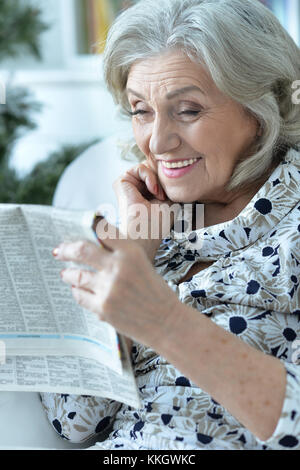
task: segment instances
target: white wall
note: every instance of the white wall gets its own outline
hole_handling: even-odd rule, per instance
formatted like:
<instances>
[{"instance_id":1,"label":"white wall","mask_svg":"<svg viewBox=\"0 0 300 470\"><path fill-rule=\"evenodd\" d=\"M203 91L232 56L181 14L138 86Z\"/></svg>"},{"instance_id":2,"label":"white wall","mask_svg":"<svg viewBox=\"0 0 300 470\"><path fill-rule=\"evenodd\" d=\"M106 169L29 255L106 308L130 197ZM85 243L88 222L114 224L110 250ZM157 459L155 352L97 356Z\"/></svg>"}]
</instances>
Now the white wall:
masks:
<instances>
[{"instance_id":1,"label":"white wall","mask_svg":"<svg viewBox=\"0 0 300 470\"><path fill-rule=\"evenodd\" d=\"M12 160L13 165L22 174L27 173L35 163L46 158L49 153L67 143L74 144L85 142L97 137L103 137L111 135L120 128L125 129L129 128L128 124L119 120L116 114L116 109L110 95L106 90L99 76L95 77L93 73L68 70L56 71L50 71L44 72L30 71L17 73L14 82L30 88L34 93L37 100L43 104L42 112L36 115L38 124L37 130L26 134L23 138L19 140L15 148Z\"/></svg>"}]
</instances>

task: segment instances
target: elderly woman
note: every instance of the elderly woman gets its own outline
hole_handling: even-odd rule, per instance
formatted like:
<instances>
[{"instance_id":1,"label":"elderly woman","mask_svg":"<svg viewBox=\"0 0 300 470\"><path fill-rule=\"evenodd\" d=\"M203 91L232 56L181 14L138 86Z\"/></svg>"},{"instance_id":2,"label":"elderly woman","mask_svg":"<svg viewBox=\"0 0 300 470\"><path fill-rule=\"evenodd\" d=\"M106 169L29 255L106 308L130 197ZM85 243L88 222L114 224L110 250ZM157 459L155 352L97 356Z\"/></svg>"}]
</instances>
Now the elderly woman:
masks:
<instances>
[{"instance_id":1,"label":"elderly woman","mask_svg":"<svg viewBox=\"0 0 300 470\"><path fill-rule=\"evenodd\" d=\"M112 449L300 449L300 371L297 362L297 338L300 333L299 277L300 269L300 106L293 102L293 83L300 78L300 50L269 10L256 0L143 0L121 14L111 28L104 57L106 82L116 101L132 119L136 148L143 161L117 180L114 186L121 206L144 203L149 215L152 204L191 203L204 205L204 227L195 226L181 237L171 225L168 236L158 240L105 239L106 250L89 243L61 244L54 253L58 260L70 260L97 268L96 272L68 269L63 274L63 280L73 286L74 299L132 340L131 356L143 406L137 410L112 400L83 396L42 394L42 403L52 424L64 438L79 442L111 426L109 436L93 448Z\"/></svg>"}]
</instances>

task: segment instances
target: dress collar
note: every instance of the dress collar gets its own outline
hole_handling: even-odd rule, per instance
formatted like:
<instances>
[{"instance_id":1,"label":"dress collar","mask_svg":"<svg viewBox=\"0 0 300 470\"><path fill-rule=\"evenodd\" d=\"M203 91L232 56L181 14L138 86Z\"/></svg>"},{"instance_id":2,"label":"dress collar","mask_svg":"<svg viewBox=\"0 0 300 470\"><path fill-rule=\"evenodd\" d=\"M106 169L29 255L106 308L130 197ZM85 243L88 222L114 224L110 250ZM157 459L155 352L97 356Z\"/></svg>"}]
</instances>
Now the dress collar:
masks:
<instances>
[{"instance_id":1,"label":"dress collar","mask_svg":"<svg viewBox=\"0 0 300 470\"><path fill-rule=\"evenodd\" d=\"M175 244L181 252L189 250L200 260L216 260L221 256L225 256L233 251L239 250L255 242L269 232L276 228L277 224L300 202L300 151L292 148L290 148L283 160L274 170L268 179L238 216L229 221L208 227L182 233L175 232L173 228L170 233L170 238Z\"/></svg>"}]
</instances>

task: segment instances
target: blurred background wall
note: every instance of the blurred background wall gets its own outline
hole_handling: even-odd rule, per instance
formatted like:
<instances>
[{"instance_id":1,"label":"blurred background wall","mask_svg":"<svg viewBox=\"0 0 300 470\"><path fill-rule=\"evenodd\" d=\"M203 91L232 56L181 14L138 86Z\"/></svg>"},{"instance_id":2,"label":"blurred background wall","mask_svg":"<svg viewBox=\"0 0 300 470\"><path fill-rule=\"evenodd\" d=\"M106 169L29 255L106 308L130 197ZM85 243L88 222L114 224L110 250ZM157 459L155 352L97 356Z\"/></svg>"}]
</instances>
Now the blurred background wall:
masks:
<instances>
[{"instance_id":1,"label":"blurred background wall","mask_svg":"<svg viewBox=\"0 0 300 470\"><path fill-rule=\"evenodd\" d=\"M30 171L35 163L44 159L52 152L67 143L77 144L90 139L108 136L125 124L116 118L116 111L111 98L105 89L102 78L102 70L101 55L87 43L80 39L85 26L85 19L82 14L84 2L86 10L92 9L93 4L100 4L105 2L92 2L87 0L19 0L20 3L33 5L41 10L41 18L50 28L40 35L40 41L42 57L40 61L27 54L6 60L1 65L5 78L15 85L24 86L32 91L37 101L43 104L42 112L36 115L37 129L29 133L17 142L11 160L12 165L18 170L19 174L25 174ZM96 40L96 35L89 41ZM12 0L3 0L8 2Z\"/></svg>"},{"instance_id":2,"label":"blurred background wall","mask_svg":"<svg viewBox=\"0 0 300 470\"><path fill-rule=\"evenodd\" d=\"M66 163L73 159L88 143L114 134L117 130L130 129L129 123L121 120L117 115L112 99L105 88L102 77L101 53L109 26L118 13L139 0L0 0L0 29L5 31L6 36L0 45L0 80L4 80L7 86L16 87L21 86L32 93L32 98L43 106L40 111L27 110L31 120L37 127L22 125L22 118L18 120L18 131L6 146L5 139L11 130L8 124L10 117L7 110L12 114L17 112L25 118L25 109L17 99L8 95L6 105L0 105L0 148L2 140L4 158L0 157L0 202L30 202L30 198L18 198L13 184L20 184L18 179L27 177L37 164L47 161L50 156L56 155L51 166L57 166L57 161ZM267 7L271 8L291 35L299 44L300 0L261 0ZM65 157L60 156L65 153L64 145L79 146ZM35 31L35 21L40 21L45 27ZM13 54L7 50L14 41L16 46ZM6 166L1 168L1 161L9 166L15 174L9 173ZM26 9L30 6L32 15L26 17ZM50 164L43 171L50 171ZM39 173L35 173L35 180L39 178ZM10 191L10 195L6 197L6 191ZM15 41L19 34L20 41ZM8 184L10 176L13 181ZM33 197L32 202L39 201ZM40 191L37 185L35 192Z\"/></svg>"}]
</instances>

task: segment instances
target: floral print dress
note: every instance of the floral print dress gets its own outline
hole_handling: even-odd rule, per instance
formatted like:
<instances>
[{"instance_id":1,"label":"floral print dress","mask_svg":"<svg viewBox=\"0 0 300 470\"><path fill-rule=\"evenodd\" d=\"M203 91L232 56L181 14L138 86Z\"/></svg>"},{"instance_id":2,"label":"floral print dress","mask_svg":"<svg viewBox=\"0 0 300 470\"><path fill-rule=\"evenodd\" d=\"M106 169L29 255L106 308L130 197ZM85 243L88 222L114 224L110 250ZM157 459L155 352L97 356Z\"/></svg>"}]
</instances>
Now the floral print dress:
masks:
<instances>
[{"instance_id":1,"label":"floral print dress","mask_svg":"<svg viewBox=\"0 0 300 470\"><path fill-rule=\"evenodd\" d=\"M130 353L143 407L135 409L115 401L93 397L42 393L41 398L43 406L52 425L63 438L79 442L99 433L99 441L104 430L110 430L104 441L97 442L91 449L251 449L300 449L300 367L298 363L300 350L300 149L290 149L266 182L237 217L230 221L191 232L181 238L172 230L169 238L164 239L156 255L154 267L177 294L181 302L193 307L221 327L237 336L254 348L277 358L284 364L287 376L286 393L280 419L272 436L265 442L260 441L220 404L153 350L135 342ZM213 262L210 266L184 282L179 282L196 262Z\"/></svg>"}]
</instances>

